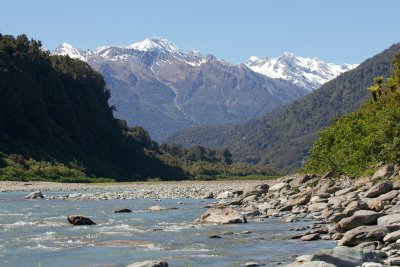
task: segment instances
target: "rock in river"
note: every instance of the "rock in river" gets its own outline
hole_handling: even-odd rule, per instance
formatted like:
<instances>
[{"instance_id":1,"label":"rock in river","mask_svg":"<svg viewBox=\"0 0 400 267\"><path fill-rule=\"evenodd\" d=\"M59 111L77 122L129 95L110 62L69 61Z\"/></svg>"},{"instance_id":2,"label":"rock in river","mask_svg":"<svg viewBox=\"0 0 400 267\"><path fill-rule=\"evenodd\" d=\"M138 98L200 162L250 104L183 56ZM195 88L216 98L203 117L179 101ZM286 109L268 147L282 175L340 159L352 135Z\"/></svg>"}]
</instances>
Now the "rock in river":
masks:
<instances>
[{"instance_id":1,"label":"rock in river","mask_svg":"<svg viewBox=\"0 0 400 267\"><path fill-rule=\"evenodd\" d=\"M127 208L123 208L125 209L121 209L119 210L113 212L115 213L130 213L133 211Z\"/></svg>"},{"instance_id":2,"label":"rock in river","mask_svg":"<svg viewBox=\"0 0 400 267\"><path fill-rule=\"evenodd\" d=\"M166 261L154 260L147 260L149 261L145 261L133 263L125 267L168 267L168 263Z\"/></svg>"},{"instance_id":3,"label":"rock in river","mask_svg":"<svg viewBox=\"0 0 400 267\"><path fill-rule=\"evenodd\" d=\"M150 207L146 210L151 211L161 211L174 210L178 208L173 207L169 207L157 206L153 206L151 207Z\"/></svg>"},{"instance_id":4,"label":"rock in river","mask_svg":"<svg viewBox=\"0 0 400 267\"><path fill-rule=\"evenodd\" d=\"M77 225L92 225L97 224L90 219L90 218L79 215L69 215L68 217L68 221L70 224Z\"/></svg>"},{"instance_id":5,"label":"rock in river","mask_svg":"<svg viewBox=\"0 0 400 267\"><path fill-rule=\"evenodd\" d=\"M237 211L232 208L228 206L227 207L217 208L211 208L209 209L202 215L198 219L194 221L194 223L203 224L219 224L240 223L246 223L247 221L246 217Z\"/></svg>"},{"instance_id":6,"label":"rock in river","mask_svg":"<svg viewBox=\"0 0 400 267\"><path fill-rule=\"evenodd\" d=\"M38 192L33 192L26 196L25 195L25 199L39 199L37 198L43 199L44 197L42 193L40 192L42 191L36 191Z\"/></svg>"}]
</instances>

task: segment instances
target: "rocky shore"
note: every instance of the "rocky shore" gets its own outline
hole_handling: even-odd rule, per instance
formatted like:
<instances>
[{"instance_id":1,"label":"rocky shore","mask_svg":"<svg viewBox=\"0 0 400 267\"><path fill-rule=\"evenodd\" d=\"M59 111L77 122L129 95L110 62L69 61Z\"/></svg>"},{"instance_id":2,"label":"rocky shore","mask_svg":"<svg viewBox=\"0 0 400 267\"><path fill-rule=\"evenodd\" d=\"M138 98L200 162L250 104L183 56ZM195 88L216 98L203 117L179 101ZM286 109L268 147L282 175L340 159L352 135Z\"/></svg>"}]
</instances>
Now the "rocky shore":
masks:
<instances>
[{"instance_id":1,"label":"rocky shore","mask_svg":"<svg viewBox=\"0 0 400 267\"><path fill-rule=\"evenodd\" d=\"M300 239L305 242L312 242L319 239L330 240L337 240L337 245L334 249L318 251L312 255L297 256L296 261L287 265L292 267L299 266L337 267L358 266L368 267L391 266L400 266L400 185L398 181L399 171L392 166L383 166L371 177L356 180L348 179L333 179L329 173L323 176L313 175L294 175L281 178L277 183L271 186L264 184L249 186L241 190L223 192L216 196L220 201L216 203L195 222L200 223L243 223L261 218L274 217L279 217L285 222L289 223L294 221L305 220L313 221L307 228L293 228L293 239Z\"/></svg>"},{"instance_id":2,"label":"rocky shore","mask_svg":"<svg viewBox=\"0 0 400 267\"><path fill-rule=\"evenodd\" d=\"M328 173L324 175L313 175L297 174L283 177L275 181L233 181L203 182L197 181L103 184L76 184L0 182L1 192L18 191L32 192L26 198L55 198L67 200L76 200L95 199L100 200L149 198L156 199L175 198L202 198L215 200L204 213L193 224L215 224L244 223L263 220L271 217L280 218L283 222L290 223L296 221L310 221L309 227L293 228L293 239L299 239L305 242L318 242L318 240L337 240L337 246L332 249L319 251L311 255L304 255L293 258L294 262L286 262L287 266L306 266L332 267L361 266L365 267L400 266L400 198L399 167L384 165L373 176L360 179L343 178L335 179ZM46 196L46 191L64 191L58 195ZM251 266L263 265L255 262Z\"/></svg>"}]
</instances>

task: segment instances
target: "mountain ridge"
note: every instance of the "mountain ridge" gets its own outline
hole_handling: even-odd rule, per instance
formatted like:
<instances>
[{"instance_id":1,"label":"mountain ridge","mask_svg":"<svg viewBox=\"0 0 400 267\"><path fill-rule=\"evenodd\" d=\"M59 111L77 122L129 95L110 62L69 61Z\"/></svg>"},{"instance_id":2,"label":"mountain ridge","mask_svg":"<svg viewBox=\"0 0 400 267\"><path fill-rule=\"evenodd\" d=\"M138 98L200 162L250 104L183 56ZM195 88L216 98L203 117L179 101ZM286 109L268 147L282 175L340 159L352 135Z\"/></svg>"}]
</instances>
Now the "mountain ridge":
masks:
<instances>
[{"instance_id":1,"label":"mountain ridge","mask_svg":"<svg viewBox=\"0 0 400 267\"><path fill-rule=\"evenodd\" d=\"M373 76L389 76L391 60L400 49L400 44L395 44L382 52L366 60L356 68L340 75L304 97L289 104L277 108L267 113L263 117L242 123L217 126L203 126L179 131L163 141L177 143L186 146L197 144L213 148L224 147L229 148L235 161L272 165L283 171L290 171L302 166L312 144L316 139L318 131L330 124L333 118L342 116L357 109L368 97L369 93L366 88L373 83Z\"/></svg>"},{"instance_id":2,"label":"mountain ridge","mask_svg":"<svg viewBox=\"0 0 400 267\"><path fill-rule=\"evenodd\" d=\"M159 38L151 38L141 42L123 46L106 46L100 47L95 50L81 51L67 44L58 47L54 54L65 55L85 60L92 67L103 75L107 85L111 90L110 104L116 106L116 116L127 121L130 126L141 126L148 130L155 140L163 139L177 130L201 124L212 125L222 123L244 121L262 115L267 111L305 95L308 91L284 80L270 78L253 71L244 64L235 65L211 55L203 55L194 51L186 54L170 41Z\"/></svg>"}]
</instances>

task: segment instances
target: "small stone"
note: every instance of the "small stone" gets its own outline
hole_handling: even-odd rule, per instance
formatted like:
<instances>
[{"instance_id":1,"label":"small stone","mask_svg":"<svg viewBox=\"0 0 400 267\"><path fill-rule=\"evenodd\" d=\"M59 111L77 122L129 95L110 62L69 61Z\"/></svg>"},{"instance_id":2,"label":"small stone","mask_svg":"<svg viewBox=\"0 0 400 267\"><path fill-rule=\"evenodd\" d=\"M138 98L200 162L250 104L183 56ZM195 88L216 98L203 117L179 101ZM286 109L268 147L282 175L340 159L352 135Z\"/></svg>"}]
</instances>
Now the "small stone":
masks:
<instances>
[{"instance_id":1,"label":"small stone","mask_svg":"<svg viewBox=\"0 0 400 267\"><path fill-rule=\"evenodd\" d=\"M127 208L123 208L125 209L121 209L119 210L113 212L115 213L130 213L133 211Z\"/></svg>"}]
</instances>

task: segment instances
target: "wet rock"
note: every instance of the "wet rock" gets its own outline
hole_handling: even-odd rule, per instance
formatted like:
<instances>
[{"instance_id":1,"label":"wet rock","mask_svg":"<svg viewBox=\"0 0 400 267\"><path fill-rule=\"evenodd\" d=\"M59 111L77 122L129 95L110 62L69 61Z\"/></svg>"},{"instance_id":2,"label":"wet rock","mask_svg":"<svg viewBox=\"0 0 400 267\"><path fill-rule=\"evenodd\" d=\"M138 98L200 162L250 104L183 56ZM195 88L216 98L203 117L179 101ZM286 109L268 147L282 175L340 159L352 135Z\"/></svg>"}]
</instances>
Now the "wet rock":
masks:
<instances>
[{"instance_id":1,"label":"wet rock","mask_svg":"<svg viewBox=\"0 0 400 267\"><path fill-rule=\"evenodd\" d=\"M305 235L300 238L300 240L305 241L311 241L320 239L320 235L318 233L315 233L311 234Z\"/></svg>"},{"instance_id":2,"label":"wet rock","mask_svg":"<svg viewBox=\"0 0 400 267\"><path fill-rule=\"evenodd\" d=\"M393 186L393 183L389 181L385 181L377 184L372 187L366 192L365 191L364 197L369 198L374 198L386 193L392 190Z\"/></svg>"},{"instance_id":3,"label":"wet rock","mask_svg":"<svg viewBox=\"0 0 400 267\"><path fill-rule=\"evenodd\" d=\"M223 238L219 235L212 235L208 237L211 239L218 239Z\"/></svg>"},{"instance_id":4,"label":"wet rock","mask_svg":"<svg viewBox=\"0 0 400 267\"><path fill-rule=\"evenodd\" d=\"M380 217L377 221L377 224L380 226L386 226L391 225L400 224L400 213L396 214L392 214Z\"/></svg>"},{"instance_id":5,"label":"wet rock","mask_svg":"<svg viewBox=\"0 0 400 267\"><path fill-rule=\"evenodd\" d=\"M359 244L364 242L375 241L382 241L385 236L389 233L400 229L400 226L396 227L382 226L360 226L345 233L342 239L338 243L339 246L355 246Z\"/></svg>"},{"instance_id":6,"label":"wet rock","mask_svg":"<svg viewBox=\"0 0 400 267\"><path fill-rule=\"evenodd\" d=\"M393 243L400 239L400 229L399 231L395 231L386 235L383 239L384 242Z\"/></svg>"},{"instance_id":7,"label":"wet rock","mask_svg":"<svg viewBox=\"0 0 400 267\"><path fill-rule=\"evenodd\" d=\"M115 213L130 213L133 211L127 208L123 208L125 209L121 209L119 210L113 212Z\"/></svg>"},{"instance_id":8,"label":"wet rock","mask_svg":"<svg viewBox=\"0 0 400 267\"><path fill-rule=\"evenodd\" d=\"M25 195L25 199L43 199L44 197L42 193L40 192L42 191L36 191L38 192L33 192L26 196Z\"/></svg>"},{"instance_id":9,"label":"wet rock","mask_svg":"<svg viewBox=\"0 0 400 267\"><path fill-rule=\"evenodd\" d=\"M373 211L365 210L359 210L361 211L356 211L351 217L343 218L336 226L337 231L343 233L347 231L362 225L373 225L377 223L378 218L383 216L385 214L378 213Z\"/></svg>"},{"instance_id":10,"label":"wet rock","mask_svg":"<svg viewBox=\"0 0 400 267\"><path fill-rule=\"evenodd\" d=\"M246 217L237 211L232 208L228 206L227 207L215 208L211 208L207 210L204 214L194 221L194 223L203 224L220 224L241 223L246 223L247 221Z\"/></svg>"},{"instance_id":11,"label":"wet rock","mask_svg":"<svg viewBox=\"0 0 400 267\"><path fill-rule=\"evenodd\" d=\"M157 206L153 206L151 207L150 207L146 210L154 212L158 211L162 211L175 210L179 208L174 207L169 207Z\"/></svg>"},{"instance_id":12,"label":"wet rock","mask_svg":"<svg viewBox=\"0 0 400 267\"><path fill-rule=\"evenodd\" d=\"M67 218L69 223L75 225L94 225L97 223L93 222L90 218L84 216L78 215L69 215Z\"/></svg>"},{"instance_id":13,"label":"wet rock","mask_svg":"<svg viewBox=\"0 0 400 267\"><path fill-rule=\"evenodd\" d=\"M255 262L249 262L245 263L245 266L261 266L259 263Z\"/></svg>"},{"instance_id":14,"label":"wet rock","mask_svg":"<svg viewBox=\"0 0 400 267\"><path fill-rule=\"evenodd\" d=\"M138 262L130 264L127 266L125 267L168 267L168 263L166 261L154 260L150 260L146 261Z\"/></svg>"}]
</instances>

